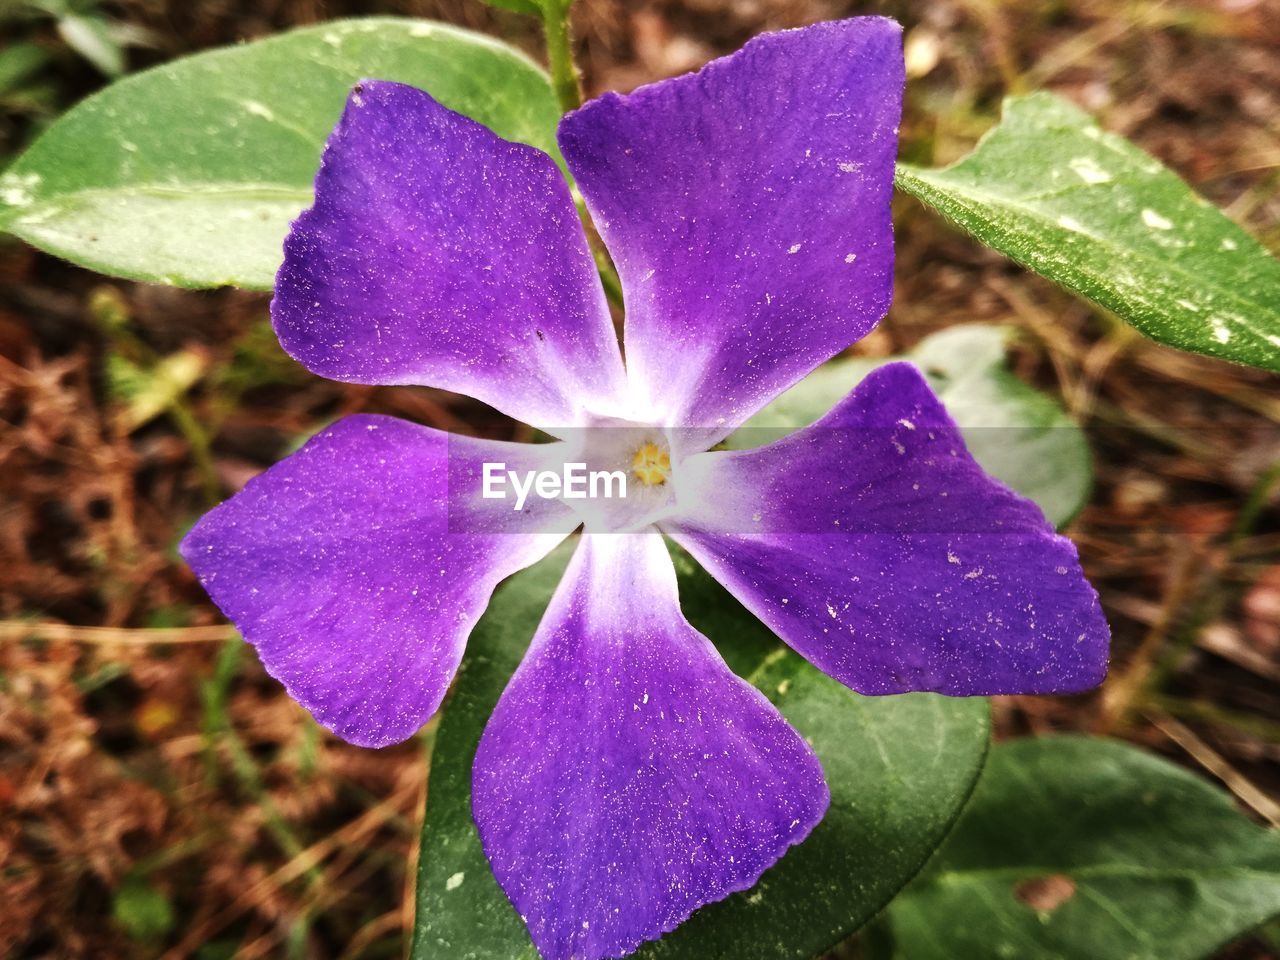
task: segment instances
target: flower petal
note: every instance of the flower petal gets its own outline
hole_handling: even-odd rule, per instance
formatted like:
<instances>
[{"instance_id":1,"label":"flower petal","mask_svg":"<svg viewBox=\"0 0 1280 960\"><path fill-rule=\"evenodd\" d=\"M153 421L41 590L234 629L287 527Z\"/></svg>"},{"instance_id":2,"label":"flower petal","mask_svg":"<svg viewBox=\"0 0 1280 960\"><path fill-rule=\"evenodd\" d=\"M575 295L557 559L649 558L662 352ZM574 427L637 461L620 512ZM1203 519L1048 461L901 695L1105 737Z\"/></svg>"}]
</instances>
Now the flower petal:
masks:
<instances>
[{"instance_id":1,"label":"flower petal","mask_svg":"<svg viewBox=\"0 0 1280 960\"><path fill-rule=\"evenodd\" d=\"M425 92L393 82L366 81L354 89L343 116L329 140L317 179L315 205L297 218L288 237L271 312L283 348L312 371L335 379L360 383L429 385L470 395L530 424L550 428L577 424L582 407L611 411L625 391L620 354L603 293L568 189L552 158L532 147L503 140L479 124L441 106Z\"/></svg>"},{"instance_id":2,"label":"flower petal","mask_svg":"<svg viewBox=\"0 0 1280 960\"><path fill-rule=\"evenodd\" d=\"M708 641L685 621L679 610L675 574L660 535L646 533L587 536L578 549L523 662L507 687L479 743L474 766L473 813L499 883L527 924L535 944L546 960L585 960L620 956L674 928L700 906L747 888L792 845L803 839L823 815L830 799L819 762L808 746L758 691L733 675Z\"/></svg>"},{"instance_id":3,"label":"flower petal","mask_svg":"<svg viewBox=\"0 0 1280 960\"><path fill-rule=\"evenodd\" d=\"M539 559L576 525L576 518L558 502L540 500L518 514L508 501L466 501L449 488L476 490L469 476L482 458L518 463L543 454L538 447L464 439L385 416L351 416L333 425L201 519L181 544L181 551L214 601L256 649L264 665L319 722L350 742L379 747L411 737L437 708L456 669L468 634L499 580ZM480 510L491 511L481 536Z\"/></svg>"},{"instance_id":4,"label":"flower petal","mask_svg":"<svg viewBox=\"0 0 1280 960\"><path fill-rule=\"evenodd\" d=\"M820 363L865 335L887 311L893 285L890 204L904 73L899 26L891 20L866 17L759 36L732 56L710 63L699 72L641 88L626 97L608 93L561 120L560 146L622 276L626 305L625 352L634 390L649 399L646 414L667 425L721 427L720 437Z\"/></svg>"},{"instance_id":5,"label":"flower petal","mask_svg":"<svg viewBox=\"0 0 1280 960\"><path fill-rule=\"evenodd\" d=\"M966 451L958 430L919 373L907 363L879 368L819 423L760 449L702 454L684 462L679 498L681 514L669 532L737 597L811 663L862 694L889 694L922 689L955 695L1068 692L1096 686L1105 674L1109 634L1096 594L1084 577L1072 542L1054 532L1037 507L986 475Z\"/></svg>"}]
</instances>

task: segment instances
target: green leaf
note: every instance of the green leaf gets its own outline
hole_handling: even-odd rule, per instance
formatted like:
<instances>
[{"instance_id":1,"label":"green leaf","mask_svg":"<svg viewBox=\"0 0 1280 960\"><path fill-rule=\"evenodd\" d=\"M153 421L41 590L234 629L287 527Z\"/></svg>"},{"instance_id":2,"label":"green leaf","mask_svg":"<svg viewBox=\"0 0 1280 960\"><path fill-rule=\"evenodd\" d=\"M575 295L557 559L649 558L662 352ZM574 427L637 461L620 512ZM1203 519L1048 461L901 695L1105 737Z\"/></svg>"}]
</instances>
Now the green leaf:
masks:
<instances>
[{"instance_id":1,"label":"green leaf","mask_svg":"<svg viewBox=\"0 0 1280 960\"><path fill-rule=\"evenodd\" d=\"M144 942L157 940L168 934L174 927L175 916L172 904L166 896L139 879L130 879L125 881L114 897L113 918L125 931L131 939Z\"/></svg>"},{"instance_id":2,"label":"green leaf","mask_svg":"<svg viewBox=\"0 0 1280 960\"><path fill-rule=\"evenodd\" d=\"M203 377L210 365L209 356L202 350L184 349L162 357L149 369L142 367L121 353L113 352L107 355L105 367L108 387L120 404L117 416L120 427L127 432L132 432L165 412Z\"/></svg>"},{"instance_id":3,"label":"green leaf","mask_svg":"<svg viewBox=\"0 0 1280 960\"><path fill-rule=\"evenodd\" d=\"M883 359L841 358L824 365L762 410L727 441L730 448L754 447L817 420L848 394L869 373L881 364L907 359L923 371L946 408L960 426L968 448L985 470L1039 505L1051 522L1061 527L1076 514L1088 498L1092 483L1092 460L1083 432L1054 400L1026 385L1006 368L1006 348L1013 331L1009 328L977 324L953 327L925 338L909 354Z\"/></svg>"},{"instance_id":4,"label":"green leaf","mask_svg":"<svg viewBox=\"0 0 1280 960\"><path fill-rule=\"evenodd\" d=\"M231 284L266 290L272 286L289 222L311 202L312 184L324 143L340 113L351 85L365 77L398 80L427 90L444 104L485 124L506 138L530 143L557 156L553 136L560 112L543 71L517 51L482 35L426 21L386 18L335 21L232 48L192 56L122 80L77 106L51 126L0 178L0 227L47 251L104 273L197 288Z\"/></svg>"},{"instance_id":5,"label":"green leaf","mask_svg":"<svg viewBox=\"0 0 1280 960\"><path fill-rule=\"evenodd\" d=\"M778 644L774 636L683 554L676 556L683 607L691 622L715 641L731 668L761 689L813 745L823 763L832 794L832 808L808 840L790 851L753 889L708 906L663 940L640 949L636 957L669 960L810 958L846 936L873 916L916 872L947 831L970 792L986 751L988 724L985 701L922 695L864 699L836 683ZM470 816L471 761L485 722L530 639L568 557L564 549L501 587L474 633L435 742L418 880L418 903L413 955L417 960L446 956L454 960L533 960L536 956L521 921L494 881Z\"/></svg>"},{"instance_id":6,"label":"green leaf","mask_svg":"<svg viewBox=\"0 0 1280 960\"><path fill-rule=\"evenodd\" d=\"M1108 308L1152 338L1177 348L1280 371L1280 265L1256 240L1196 194L1172 172L1122 137L1102 131L1089 115L1048 92L1006 99L1003 119L966 158L949 168L932 170L900 164L896 186L933 207L982 241L1019 263Z\"/></svg>"},{"instance_id":7,"label":"green leaf","mask_svg":"<svg viewBox=\"0 0 1280 960\"><path fill-rule=\"evenodd\" d=\"M6 94L14 90L49 63L50 57L45 49L34 43L16 43L0 49L0 94Z\"/></svg>"},{"instance_id":8,"label":"green leaf","mask_svg":"<svg viewBox=\"0 0 1280 960\"><path fill-rule=\"evenodd\" d=\"M1012 741L995 747L969 807L925 874L893 902L886 914L898 959L907 960L1006 957L1033 960L1195 960L1280 912L1280 835L1254 825L1236 810L1227 794L1166 761L1117 742L1066 737Z\"/></svg>"},{"instance_id":9,"label":"green leaf","mask_svg":"<svg viewBox=\"0 0 1280 960\"><path fill-rule=\"evenodd\" d=\"M108 77L117 77L123 73L126 65L122 47L111 34L110 24L98 16L87 16L68 14L57 22L57 31L67 45Z\"/></svg>"}]
</instances>

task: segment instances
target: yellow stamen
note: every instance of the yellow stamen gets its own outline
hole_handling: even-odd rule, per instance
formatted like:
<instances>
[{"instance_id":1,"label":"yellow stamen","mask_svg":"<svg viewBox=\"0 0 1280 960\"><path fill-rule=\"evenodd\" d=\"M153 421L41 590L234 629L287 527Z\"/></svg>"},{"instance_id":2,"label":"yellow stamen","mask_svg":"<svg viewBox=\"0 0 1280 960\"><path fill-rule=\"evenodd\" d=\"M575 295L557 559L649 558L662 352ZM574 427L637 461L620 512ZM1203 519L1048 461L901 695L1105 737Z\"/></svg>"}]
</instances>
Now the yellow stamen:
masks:
<instances>
[{"instance_id":1,"label":"yellow stamen","mask_svg":"<svg viewBox=\"0 0 1280 960\"><path fill-rule=\"evenodd\" d=\"M670 458L669 451L652 442L647 442L638 449L633 457L632 468L635 475L642 484L648 486L656 486L664 484L670 473Z\"/></svg>"}]
</instances>

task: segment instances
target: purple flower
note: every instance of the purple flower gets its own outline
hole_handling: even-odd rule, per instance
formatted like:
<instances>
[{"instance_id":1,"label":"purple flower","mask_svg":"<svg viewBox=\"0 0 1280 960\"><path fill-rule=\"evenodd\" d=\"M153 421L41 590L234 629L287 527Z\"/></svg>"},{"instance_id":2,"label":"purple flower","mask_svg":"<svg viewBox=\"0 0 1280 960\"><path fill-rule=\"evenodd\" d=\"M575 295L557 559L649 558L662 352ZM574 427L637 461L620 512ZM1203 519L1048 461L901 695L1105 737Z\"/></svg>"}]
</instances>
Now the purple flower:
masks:
<instances>
[{"instance_id":1,"label":"purple flower","mask_svg":"<svg viewBox=\"0 0 1280 960\"><path fill-rule=\"evenodd\" d=\"M676 927L701 905L746 888L822 818L830 798L815 754L759 692L736 677L681 613L673 568L659 531L673 538L809 662L863 694L935 691L953 695L1074 691L1097 685L1105 671L1108 631L1072 545L1053 531L1035 506L983 474L919 373L903 363L881 368L815 426L752 451L710 449L778 394L869 331L887 311L892 285L891 190L903 77L899 27L870 17L763 36L695 74L593 101L561 121L559 145L620 272L626 300L625 366L569 190L550 157L497 136L406 85L371 81L356 88L325 152L313 206L293 224L271 311L283 347L316 374L367 384L425 384L471 395L560 439L538 446L459 438L387 417L354 416L336 423L200 521L181 548L210 594L296 700L349 742L377 747L409 738L437 709L495 584L538 559L582 523L586 531L530 647L485 730L474 761L473 813L496 876L547 959L618 957ZM521 508L477 494L484 463L528 471L573 458L629 469L637 494L584 513L572 500L532 497Z\"/></svg>"}]
</instances>

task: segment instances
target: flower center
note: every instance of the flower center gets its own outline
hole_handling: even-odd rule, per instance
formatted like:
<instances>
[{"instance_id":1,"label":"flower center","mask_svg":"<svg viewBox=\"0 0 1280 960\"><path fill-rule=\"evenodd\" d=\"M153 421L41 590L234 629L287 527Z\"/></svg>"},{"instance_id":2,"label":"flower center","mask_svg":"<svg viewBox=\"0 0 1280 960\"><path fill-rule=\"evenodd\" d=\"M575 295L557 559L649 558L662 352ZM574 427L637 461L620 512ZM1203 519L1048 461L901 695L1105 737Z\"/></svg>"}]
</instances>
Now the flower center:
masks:
<instances>
[{"instance_id":1,"label":"flower center","mask_svg":"<svg viewBox=\"0 0 1280 960\"><path fill-rule=\"evenodd\" d=\"M670 454L665 445L661 446L653 442L646 442L637 449L632 459L632 472L643 486L659 486L665 483L669 477L671 469Z\"/></svg>"}]
</instances>

